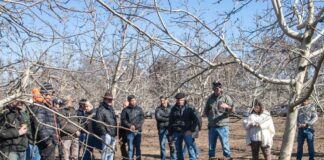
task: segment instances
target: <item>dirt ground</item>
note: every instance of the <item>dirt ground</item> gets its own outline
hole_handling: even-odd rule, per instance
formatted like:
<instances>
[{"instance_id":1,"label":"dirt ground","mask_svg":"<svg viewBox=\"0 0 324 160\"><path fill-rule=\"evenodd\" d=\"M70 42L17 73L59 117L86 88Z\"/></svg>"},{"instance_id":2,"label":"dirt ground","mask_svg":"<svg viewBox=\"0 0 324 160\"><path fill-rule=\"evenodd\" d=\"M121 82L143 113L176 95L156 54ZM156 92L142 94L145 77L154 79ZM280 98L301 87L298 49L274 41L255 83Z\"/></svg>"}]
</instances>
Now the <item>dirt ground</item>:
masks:
<instances>
[{"instance_id":1,"label":"dirt ground","mask_svg":"<svg viewBox=\"0 0 324 160\"><path fill-rule=\"evenodd\" d=\"M242 125L242 120L237 121L233 118L230 127L230 145L233 159L251 159L251 154L250 147L246 145L245 141L245 137L246 133ZM156 121L153 119L146 119L144 125L144 130L142 140L142 159L148 160L160 158L160 154L158 138L156 127ZM316 160L324 160L324 122L323 124L324 116L320 117L315 126L315 142ZM277 159L280 151L280 147L284 129L285 117L273 117L274 121L276 130L276 134L274 138L274 144L272 148L272 158ZM198 139L195 140L199 147L201 152L200 157L201 160L208 160L208 140L207 123L207 119L203 118L203 127ZM216 154L218 158L222 158L222 152L220 142L217 142L217 152ZM304 152L304 159L308 159L307 145L305 141ZM297 144L295 140L294 148L292 156L295 160ZM119 159L118 157L120 156L119 145L118 148L118 152L116 158Z\"/></svg>"}]
</instances>

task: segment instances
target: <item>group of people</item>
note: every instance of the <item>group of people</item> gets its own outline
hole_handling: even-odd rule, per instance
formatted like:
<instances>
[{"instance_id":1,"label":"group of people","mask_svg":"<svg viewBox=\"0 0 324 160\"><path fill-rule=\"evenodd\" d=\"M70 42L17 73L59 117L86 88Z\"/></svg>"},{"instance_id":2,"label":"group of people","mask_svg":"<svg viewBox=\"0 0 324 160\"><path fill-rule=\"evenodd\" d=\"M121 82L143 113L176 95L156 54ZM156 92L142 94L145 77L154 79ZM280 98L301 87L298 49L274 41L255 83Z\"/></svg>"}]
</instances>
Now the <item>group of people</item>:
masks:
<instances>
[{"instance_id":1,"label":"group of people","mask_svg":"<svg viewBox=\"0 0 324 160\"><path fill-rule=\"evenodd\" d=\"M183 160L187 150L190 160L194 160L199 158L199 150L195 142L195 138L197 138L202 125L201 117L194 107L188 104L183 93L180 93L175 96L176 102L174 106L169 105L166 97L160 97L161 104L156 109L155 114L158 130L160 143L161 157L162 160L166 159L166 144L168 144L170 151L170 160ZM232 98L223 91L222 84L217 81L212 83L213 92L208 98L203 113L208 119L208 153L209 159L216 159L216 147L217 139L219 138L222 147L224 159L232 159L229 142L229 122L230 113L235 111L235 106ZM265 160L271 160L271 148L273 144L273 138L275 134L275 127L271 116L260 101L256 99L252 104L252 110L248 117L243 120L243 125L246 130L246 143L251 146L252 158L254 160L259 160L259 151L261 150ZM309 159L314 160L315 155L314 148L314 125L318 118L316 109L316 105L312 104L306 99L299 108L298 113L297 125L298 129L298 135L297 140L298 144L297 151L297 160L301 160L303 156L303 145L306 138L308 146ZM183 140L185 142L184 151L183 148Z\"/></svg>"},{"instance_id":2,"label":"group of people","mask_svg":"<svg viewBox=\"0 0 324 160\"><path fill-rule=\"evenodd\" d=\"M33 101L30 105L24 100L16 100L7 105L0 115L0 159L19 160L53 160L57 159L64 160L76 160L80 159L87 160L96 159L109 160L113 160L115 155L116 138L119 137L122 143L121 147L125 149L126 144L128 144L128 156L122 159L134 159L133 150L136 149L136 159L141 159L141 153L140 149L142 126L144 122L144 114L142 108L137 105L135 96L131 95L127 97L127 101L121 115L121 124L117 125L117 119L113 106L113 97L110 92L106 92L99 107L95 107L86 99L80 99L78 109L75 109L74 102L70 96L63 98L56 98L53 86L49 83L41 83L40 89L37 88L33 89ZM118 128L120 128L120 132L118 137Z\"/></svg>"},{"instance_id":3,"label":"group of people","mask_svg":"<svg viewBox=\"0 0 324 160\"><path fill-rule=\"evenodd\" d=\"M144 117L143 109L137 104L135 95L129 95L123 105L123 109L120 115L120 123L117 122L117 117L113 106L114 98L109 91L105 93L99 107L95 107L86 99L81 99L76 110L70 95L62 99L56 97L53 86L45 81L40 88L33 89L33 102L26 107L28 102L19 99L12 102L0 113L0 159L21 160L52 160L56 159L71 160L83 159L88 160L94 159L111 160L115 158L116 148L116 142L120 143L121 159L135 160L141 160L141 146ZM188 102L185 93L178 93L175 97L176 101L174 105L170 104L167 97L160 96L160 104L155 110L160 148L160 159L183 160L187 153L190 160L198 159L200 155L196 140L202 127L202 119L200 114L193 105ZM221 82L215 81L212 85L213 92L207 99L203 114L208 120L208 155L210 159L216 158L216 147L217 139L220 140L225 159L232 159L229 141L229 121L231 112L235 112L235 106L231 97L224 92ZM251 113L243 122L246 133L246 143L251 146L253 160L259 159L259 150L261 150L266 160L271 159L271 150L275 129L271 116L259 100L254 100L252 104L253 108ZM314 159L314 124L317 120L316 106L306 100L298 110L298 140L297 160L301 160L303 155L303 145L306 138L309 154L310 159ZM167 145L171 151L168 159L166 153Z\"/></svg>"}]
</instances>

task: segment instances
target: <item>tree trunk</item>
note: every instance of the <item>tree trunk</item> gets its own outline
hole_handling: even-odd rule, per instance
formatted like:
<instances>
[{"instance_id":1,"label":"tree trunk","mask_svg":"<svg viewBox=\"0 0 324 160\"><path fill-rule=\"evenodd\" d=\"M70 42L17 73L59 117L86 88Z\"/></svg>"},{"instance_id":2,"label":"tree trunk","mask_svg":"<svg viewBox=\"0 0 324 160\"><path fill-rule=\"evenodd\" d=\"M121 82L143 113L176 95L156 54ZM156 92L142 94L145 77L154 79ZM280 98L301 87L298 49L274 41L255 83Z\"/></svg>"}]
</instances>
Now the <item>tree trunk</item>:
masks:
<instances>
[{"instance_id":1,"label":"tree trunk","mask_svg":"<svg viewBox=\"0 0 324 160\"><path fill-rule=\"evenodd\" d=\"M282 160L290 160L291 158L291 154L293 150L294 141L296 132L297 122L298 111L295 106L291 106L289 105L289 110L288 112L286 121L284 134L279 159ZM305 76L307 72L307 66L309 63L305 58L301 57L300 58L299 65L298 65L296 78L295 91L295 96L291 97L290 104L293 104L293 102L297 101L301 96L302 91L304 86ZM311 44L309 43L304 43L303 41L301 49L301 50L305 52L300 53L305 57L309 57Z\"/></svg>"}]
</instances>

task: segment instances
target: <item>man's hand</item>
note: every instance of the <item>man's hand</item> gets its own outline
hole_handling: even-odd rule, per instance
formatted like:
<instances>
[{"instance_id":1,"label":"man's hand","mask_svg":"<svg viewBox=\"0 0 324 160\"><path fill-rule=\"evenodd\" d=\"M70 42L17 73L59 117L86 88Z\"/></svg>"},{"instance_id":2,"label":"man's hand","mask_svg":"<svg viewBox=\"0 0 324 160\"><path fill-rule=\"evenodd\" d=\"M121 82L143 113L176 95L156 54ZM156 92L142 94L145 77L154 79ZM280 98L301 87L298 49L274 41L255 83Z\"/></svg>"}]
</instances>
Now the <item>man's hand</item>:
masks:
<instances>
[{"instance_id":1,"label":"man's hand","mask_svg":"<svg viewBox=\"0 0 324 160\"><path fill-rule=\"evenodd\" d=\"M190 131L186 131L185 134L187 136L191 136L192 134L192 132Z\"/></svg>"},{"instance_id":2,"label":"man's hand","mask_svg":"<svg viewBox=\"0 0 324 160\"><path fill-rule=\"evenodd\" d=\"M258 123L252 123L254 124L250 124L249 127L260 127L260 124Z\"/></svg>"},{"instance_id":3,"label":"man's hand","mask_svg":"<svg viewBox=\"0 0 324 160\"><path fill-rule=\"evenodd\" d=\"M130 129L132 130L130 131L135 131L136 127L133 125L131 125Z\"/></svg>"},{"instance_id":4,"label":"man's hand","mask_svg":"<svg viewBox=\"0 0 324 160\"><path fill-rule=\"evenodd\" d=\"M78 131L75 133L78 138L80 135L80 131Z\"/></svg>"},{"instance_id":5,"label":"man's hand","mask_svg":"<svg viewBox=\"0 0 324 160\"><path fill-rule=\"evenodd\" d=\"M27 131L27 126L23 126L17 131L19 132L19 136L25 135L26 134L28 130Z\"/></svg>"},{"instance_id":6,"label":"man's hand","mask_svg":"<svg viewBox=\"0 0 324 160\"><path fill-rule=\"evenodd\" d=\"M233 108L225 103L221 103L220 106L221 108L226 109L231 109Z\"/></svg>"}]
</instances>

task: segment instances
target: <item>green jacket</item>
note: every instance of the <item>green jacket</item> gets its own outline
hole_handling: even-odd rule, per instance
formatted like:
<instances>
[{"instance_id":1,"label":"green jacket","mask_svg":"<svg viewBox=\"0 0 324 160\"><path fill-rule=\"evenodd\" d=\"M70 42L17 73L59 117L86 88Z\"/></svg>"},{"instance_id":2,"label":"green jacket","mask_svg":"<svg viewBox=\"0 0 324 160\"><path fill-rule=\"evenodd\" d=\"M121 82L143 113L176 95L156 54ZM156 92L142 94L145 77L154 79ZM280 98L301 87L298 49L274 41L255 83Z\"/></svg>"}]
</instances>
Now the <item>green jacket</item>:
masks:
<instances>
[{"instance_id":1,"label":"green jacket","mask_svg":"<svg viewBox=\"0 0 324 160\"><path fill-rule=\"evenodd\" d=\"M228 126L229 124L229 115L231 111L232 113L235 109L234 103L231 97L225 94L223 94L219 96L216 96L213 92L208 98L204 109L204 113L208 118L208 127L219 127ZM220 108L219 104L224 103L232 107L232 110L230 111L226 109Z\"/></svg>"}]
</instances>

